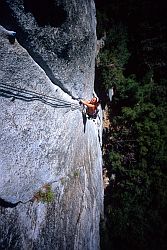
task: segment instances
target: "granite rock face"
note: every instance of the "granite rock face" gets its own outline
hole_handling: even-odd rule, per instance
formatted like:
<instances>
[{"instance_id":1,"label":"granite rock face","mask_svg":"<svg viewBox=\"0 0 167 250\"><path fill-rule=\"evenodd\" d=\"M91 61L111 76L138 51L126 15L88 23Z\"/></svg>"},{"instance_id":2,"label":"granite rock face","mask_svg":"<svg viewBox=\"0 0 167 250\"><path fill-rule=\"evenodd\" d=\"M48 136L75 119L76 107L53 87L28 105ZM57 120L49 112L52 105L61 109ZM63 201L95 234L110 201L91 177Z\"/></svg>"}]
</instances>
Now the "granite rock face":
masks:
<instances>
[{"instance_id":1,"label":"granite rock face","mask_svg":"<svg viewBox=\"0 0 167 250\"><path fill-rule=\"evenodd\" d=\"M82 115L80 104L71 97L82 96L89 99L92 95L93 91L96 34L95 9L93 1L50 1L51 6L45 5L46 13L41 9L38 15L32 1L5 0L1 2L0 9L0 56L0 180L0 211L1 215L0 226L0 249L99 249L99 229L100 215L103 211L103 198L101 140L101 126L100 117L95 121L86 119ZM4 29L17 32L15 43L11 42L8 36L4 36ZM62 14L55 18L54 11Z\"/></svg>"},{"instance_id":2,"label":"granite rock face","mask_svg":"<svg viewBox=\"0 0 167 250\"><path fill-rule=\"evenodd\" d=\"M0 17L5 24L11 28L9 21L10 17L13 24L13 29L17 30L17 35L18 39L24 46L37 62L41 66L52 81L54 83L62 88L70 94L76 97L89 97L93 90L94 70L95 59L96 41L95 28L96 30L95 7L92 0L49 0L39 1L41 0L1 0L7 3L4 5L6 17L4 18ZM9 12L11 13L9 18L8 17ZM62 17L59 23L58 20Z\"/></svg>"}]
</instances>

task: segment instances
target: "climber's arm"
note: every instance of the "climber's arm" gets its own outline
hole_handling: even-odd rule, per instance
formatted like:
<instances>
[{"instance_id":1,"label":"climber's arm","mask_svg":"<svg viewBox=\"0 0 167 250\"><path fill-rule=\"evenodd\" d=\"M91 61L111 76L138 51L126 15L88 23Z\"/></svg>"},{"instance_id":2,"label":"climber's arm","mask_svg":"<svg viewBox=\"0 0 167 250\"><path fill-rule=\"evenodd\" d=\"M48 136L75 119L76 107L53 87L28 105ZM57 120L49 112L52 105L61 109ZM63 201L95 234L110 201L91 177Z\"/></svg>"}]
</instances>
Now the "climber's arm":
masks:
<instances>
[{"instance_id":1,"label":"climber's arm","mask_svg":"<svg viewBox=\"0 0 167 250\"><path fill-rule=\"evenodd\" d=\"M95 106L89 102L91 101L80 100L82 103L88 107L93 108Z\"/></svg>"}]
</instances>

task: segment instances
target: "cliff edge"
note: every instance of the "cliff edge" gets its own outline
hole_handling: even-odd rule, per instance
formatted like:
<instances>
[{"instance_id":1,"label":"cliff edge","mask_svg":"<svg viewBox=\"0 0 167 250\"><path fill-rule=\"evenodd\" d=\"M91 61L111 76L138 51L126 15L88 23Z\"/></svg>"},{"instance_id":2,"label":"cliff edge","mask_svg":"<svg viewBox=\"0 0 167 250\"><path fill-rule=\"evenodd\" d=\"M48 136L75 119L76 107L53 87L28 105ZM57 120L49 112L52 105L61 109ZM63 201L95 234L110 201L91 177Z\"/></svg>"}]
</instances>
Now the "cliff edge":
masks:
<instances>
[{"instance_id":1,"label":"cliff edge","mask_svg":"<svg viewBox=\"0 0 167 250\"><path fill-rule=\"evenodd\" d=\"M1 249L99 249L99 227L100 215L103 211L103 198L101 140L101 128L100 117L98 122L83 118L80 106L74 97L90 98L93 92L96 37L95 7L93 1L44 1L44 6L40 7L37 0L35 6L33 1L3 0L0 5L0 101L1 105L0 116L0 206L1 220L0 243ZM10 30L16 31L16 39L11 36Z\"/></svg>"}]
</instances>

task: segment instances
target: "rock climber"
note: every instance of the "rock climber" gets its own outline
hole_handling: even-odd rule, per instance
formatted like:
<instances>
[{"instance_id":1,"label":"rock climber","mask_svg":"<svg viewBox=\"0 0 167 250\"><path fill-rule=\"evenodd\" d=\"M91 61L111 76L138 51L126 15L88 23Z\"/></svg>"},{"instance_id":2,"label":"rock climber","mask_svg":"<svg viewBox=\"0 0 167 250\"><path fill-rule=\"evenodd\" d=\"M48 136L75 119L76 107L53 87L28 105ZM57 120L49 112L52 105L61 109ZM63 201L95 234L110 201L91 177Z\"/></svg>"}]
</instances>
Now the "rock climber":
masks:
<instances>
[{"instance_id":1,"label":"rock climber","mask_svg":"<svg viewBox=\"0 0 167 250\"><path fill-rule=\"evenodd\" d=\"M90 118L93 117L91 118L96 118L97 113L98 111L97 109L100 103L99 99L98 97L94 97L90 100L86 101L87 100L82 100L81 98L80 103L81 105L81 103L86 106L86 113Z\"/></svg>"}]
</instances>

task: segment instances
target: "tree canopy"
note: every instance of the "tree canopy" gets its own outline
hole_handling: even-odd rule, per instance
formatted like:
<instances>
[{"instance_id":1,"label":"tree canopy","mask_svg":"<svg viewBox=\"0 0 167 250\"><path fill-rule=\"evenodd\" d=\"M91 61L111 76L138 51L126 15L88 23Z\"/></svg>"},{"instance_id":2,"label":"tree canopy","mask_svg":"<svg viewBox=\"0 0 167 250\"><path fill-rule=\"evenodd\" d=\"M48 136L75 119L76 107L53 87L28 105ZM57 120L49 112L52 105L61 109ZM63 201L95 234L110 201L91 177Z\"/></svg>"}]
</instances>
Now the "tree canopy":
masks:
<instances>
[{"instance_id":1,"label":"tree canopy","mask_svg":"<svg viewBox=\"0 0 167 250\"><path fill-rule=\"evenodd\" d=\"M107 169L110 180L110 184L106 190L105 197L105 222L102 227L101 244L101 249L126 250L132 249L139 250L160 250L167 249L167 242L166 238L167 232L167 153L167 58L165 53L167 52L167 40L163 30L167 30L166 21L164 16L165 7L162 2L142 1L135 1L131 0L123 1L109 1L105 0L102 5L100 1L96 1L97 11L97 32L99 39L106 31L106 39L104 48L100 51L98 60L96 88L102 88L106 92L105 101L109 108L110 129L104 135L104 165ZM107 98L107 91L114 86L114 95L111 103ZM111 175L115 176L114 180Z\"/></svg>"}]
</instances>

